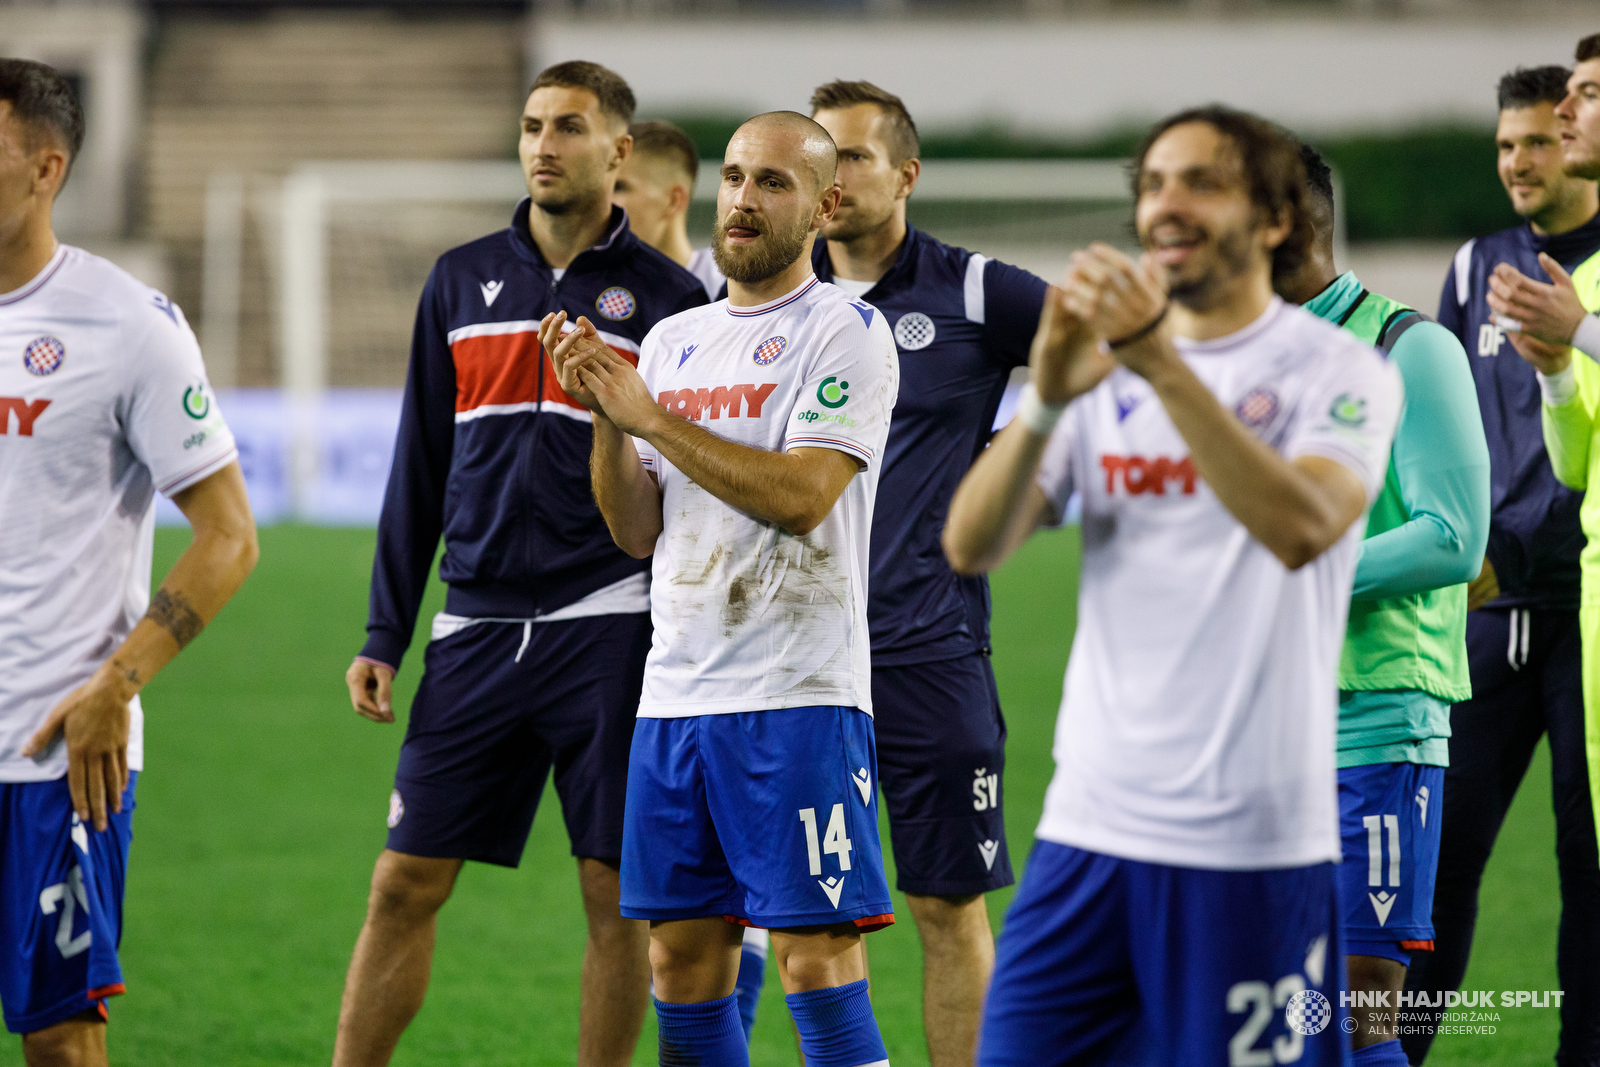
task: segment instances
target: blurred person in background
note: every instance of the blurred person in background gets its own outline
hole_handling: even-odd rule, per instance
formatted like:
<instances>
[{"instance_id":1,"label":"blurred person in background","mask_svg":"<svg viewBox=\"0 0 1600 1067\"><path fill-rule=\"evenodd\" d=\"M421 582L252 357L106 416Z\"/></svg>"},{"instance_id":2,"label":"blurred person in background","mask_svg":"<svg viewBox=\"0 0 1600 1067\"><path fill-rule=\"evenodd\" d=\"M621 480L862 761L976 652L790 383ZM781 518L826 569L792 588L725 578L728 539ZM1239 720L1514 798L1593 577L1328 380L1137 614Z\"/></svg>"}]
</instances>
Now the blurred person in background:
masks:
<instances>
[{"instance_id":1,"label":"blurred person in background","mask_svg":"<svg viewBox=\"0 0 1600 1067\"><path fill-rule=\"evenodd\" d=\"M1173 114L1150 130L1132 169L1139 261L1101 242L1075 254L1062 287L1049 290L1017 416L975 462L955 495L942 542L956 570L967 574L998 567L1042 525L1061 523L1070 496L1082 494L1082 554L1078 616L1056 730L1055 769L1028 864L998 941L995 973L985 1007L979 1064L1022 1067L1287 1062L1326 1066L1348 1062L1339 995L1344 988L1336 866L1341 856L1335 759L1338 666L1366 512L1383 487L1404 393L1398 371L1372 347L1273 294L1273 281L1295 273L1313 237L1299 140L1256 116L1216 105Z\"/></svg>"},{"instance_id":2,"label":"blurred person in background","mask_svg":"<svg viewBox=\"0 0 1600 1067\"><path fill-rule=\"evenodd\" d=\"M1600 166L1575 166L1561 112L1574 106L1565 67L1515 69L1499 81L1498 171L1515 211L1527 221L1516 227L1467 242L1457 253L1440 295L1439 322L1458 337L1468 354L1491 461L1491 518L1487 555L1481 575L1470 587L1467 642L1473 696L1453 708L1434 908L1434 952L1416 955L1405 988L1435 1005L1415 1011L1412 1021L1435 1022L1444 1014L1443 993L1459 988L1467 970L1477 915L1480 883L1495 840L1541 736L1549 736L1562 906L1556 958L1563 998L1559 1064L1600 1064L1600 878L1585 737L1584 651L1589 641L1580 622L1580 552L1584 550L1582 458L1558 480L1541 421L1541 383L1532 367L1512 351L1542 347L1540 341L1508 329L1501 295L1523 279L1540 296L1559 288L1531 279L1564 278L1600 253ZM1410 1026L1401 1041L1411 1063L1422 1064L1433 1041L1433 1025ZM1600 59L1584 58L1594 86ZM1570 388L1569 369L1554 388ZM1533 309L1518 304L1516 314L1531 317Z\"/></svg>"},{"instance_id":3,"label":"blurred person in background","mask_svg":"<svg viewBox=\"0 0 1600 1067\"><path fill-rule=\"evenodd\" d=\"M698 173L699 157L693 141L683 129L664 121L633 122L629 128L634 148L618 174L613 200L628 212L630 227L639 238L690 271L702 282L709 300L714 301L725 293L726 281L715 262L711 247L693 249L687 234L687 220Z\"/></svg>"},{"instance_id":4,"label":"blurred person in background","mask_svg":"<svg viewBox=\"0 0 1600 1067\"><path fill-rule=\"evenodd\" d=\"M816 243L811 262L817 277L878 308L892 328L901 368L900 390L890 424L872 529L868 604L879 784L885 798L900 890L906 894L923 949L923 1021L932 1067L971 1065L995 949L984 895L1014 882L1003 819L1006 728L990 660L988 585L983 575L957 576L938 542L946 513L961 478L988 442L1010 371L1025 364L1048 286L1026 270L945 244L907 223L907 205L921 171L916 123L899 97L866 81L833 81L813 91L810 113L837 143L840 206Z\"/></svg>"},{"instance_id":5,"label":"blurred person in background","mask_svg":"<svg viewBox=\"0 0 1600 1067\"><path fill-rule=\"evenodd\" d=\"M628 231L624 209L612 205L612 185L631 148L632 91L618 75L596 64L578 61L551 66L535 80L522 115L519 152L529 192L507 228L442 255L421 296L393 466L380 519L366 644L346 674L354 710L375 722L393 723L392 681L409 644L440 537L447 606L435 619L390 798L388 844L375 865L366 917L347 976L334 1055L337 1067L384 1065L423 1001L429 979L437 917L465 860L517 866L551 767L574 854L589 930L582 967L579 1067L614 1067L631 1062L650 994L646 923L620 917L618 900L627 765L644 663L650 640L647 563L616 547L589 491L590 412L563 390L535 329L542 316L557 310L600 321L599 338L630 363L656 321L707 302L699 281Z\"/></svg>"},{"instance_id":6,"label":"blurred person in background","mask_svg":"<svg viewBox=\"0 0 1600 1067\"><path fill-rule=\"evenodd\" d=\"M30 1067L101 1067L106 1064L107 998L126 991L118 955L137 781L143 764L142 688L198 635L243 583L257 560L256 532L233 437L211 393L197 341L178 306L109 262L55 240L50 214L85 138L83 113L66 78L47 65L0 58L0 351L0 585L0 1004ZM193 527L193 541L150 595L156 492L171 498Z\"/></svg>"},{"instance_id":7,"label":"blurred person in background","mask_svg":"<svg viewBox=\"0 0 1600 1067\"><path fill-rule=\"evenodd\" d=\"M1412 309L1365 288L1353 272L1338 273L1334 261L1335 203L1331 169L1314 147L1302 145L1315 236L1299 269L1273 284L1278 294L1389 355L1404 381L1406 404L1393 444L1385 483L1369 515L1356 566L1350 613L1339 672L1338 774L1343 861L1338 868L1350 992L1377 994L1379 1008L1352 1012L1364 1023L1352 1036L1357 1067L1406 1067L1395 1024L1395 1004L1413 953L1432 951L1434 933L1431 921L1452 704L1471 696L1466 644L1467 583L1479 574L1489 527L1489 459L1471 373L1456 335Z\"/></svg>"}]
</instances>

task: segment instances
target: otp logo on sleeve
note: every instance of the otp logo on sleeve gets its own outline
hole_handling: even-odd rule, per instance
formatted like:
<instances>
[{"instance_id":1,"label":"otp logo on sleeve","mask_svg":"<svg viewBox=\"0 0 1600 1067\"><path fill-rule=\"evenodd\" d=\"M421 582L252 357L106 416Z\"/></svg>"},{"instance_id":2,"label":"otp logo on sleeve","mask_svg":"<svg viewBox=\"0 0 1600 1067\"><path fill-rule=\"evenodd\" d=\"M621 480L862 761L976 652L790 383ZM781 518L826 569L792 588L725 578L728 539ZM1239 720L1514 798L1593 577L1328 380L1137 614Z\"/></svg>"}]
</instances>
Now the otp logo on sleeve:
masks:
<instances>
[{"instance_id":1,"label":"otp logo on sleeve","mask_svg":"<svg viewBox=\"0 0 1600 1067\"><path fill-rule=\"evenodd\" d=\"M766 366L776 361L786 349L788 342L786 337L776 336L765 340L758 345L753 354L753 360L757 365Z\"/></svg>"},{"instance_id":2,"label":"otp logo on sleeve","mask_svg":"<svg viewBox=\"0 0 1600 1067\"><path fill-rule=\"evenodd\" d=\"M45 335L35 339L26 346L23 355L23 365L31 373L37 376L46 376L56 371L64 361L65 349L63 342L53 336Z\"/></svg>"},{"instance_id":3,"label":"otp logo on sleeve","mask_svg":"<svg viewBox=\"0 0 1600 1067\"><path fill-rule=\"evenodd\" d=\"M595 305L598 312L607 319L620 320L630 317L636 311L636 302L632 293L623 287L611 287L602 292L596 300Z\"/></svg>"}]
</instances>

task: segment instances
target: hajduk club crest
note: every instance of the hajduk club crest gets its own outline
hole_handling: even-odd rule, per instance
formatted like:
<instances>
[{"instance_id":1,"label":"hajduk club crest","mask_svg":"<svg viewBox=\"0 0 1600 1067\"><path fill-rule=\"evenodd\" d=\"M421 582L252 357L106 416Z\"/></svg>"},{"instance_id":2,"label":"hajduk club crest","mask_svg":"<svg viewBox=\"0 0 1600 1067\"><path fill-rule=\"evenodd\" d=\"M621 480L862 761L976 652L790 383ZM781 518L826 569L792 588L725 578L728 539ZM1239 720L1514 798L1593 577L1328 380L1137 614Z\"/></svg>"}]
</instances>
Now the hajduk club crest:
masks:
<instances>
[{"instance_id":1,"label":"hajduk club crest","mask_svg":"<svg viewBox=\"0 0 1600 1067\"><path fill-rule=\"evenodd\" d=\"M753 354L753 360L757 365L766 366L776 361L786 349L788 342L785 336L774 336L763 341L756 348Z\"/></svg>"},{"instance_id":2,"label":"hajduk club crest","mask_svg":"<svg viewBox=\"0 0 1600 1067\"><path fill-rule=\"evenodd\" d=\"M635 298L629 290L621 287L612 287L603 291L595 301L595 305L599 314L610 320L623 320L633 315L637 307Z\"/></svg>"},{"instance_id":3,"label":"hajduk club crest","mask_svg":"<svg viewBox=\"0 0 1600 1067\"><path fill-rule=\"evenodd\" d=\"M63 342L56 337L45 335L35 339L25 347L23 355L23 365L31 374L42 377L55 372L61 365L64 359L65 349Z\"/></svg>"}]
</instances>

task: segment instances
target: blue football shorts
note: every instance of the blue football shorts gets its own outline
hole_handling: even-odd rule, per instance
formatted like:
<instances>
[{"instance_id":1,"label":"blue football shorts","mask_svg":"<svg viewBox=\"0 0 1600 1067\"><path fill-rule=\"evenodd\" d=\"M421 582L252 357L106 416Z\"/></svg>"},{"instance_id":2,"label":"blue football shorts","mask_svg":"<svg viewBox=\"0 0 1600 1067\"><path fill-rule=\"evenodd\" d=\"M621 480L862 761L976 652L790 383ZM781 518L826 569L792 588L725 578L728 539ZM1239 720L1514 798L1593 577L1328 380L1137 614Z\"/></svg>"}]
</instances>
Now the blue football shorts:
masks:
<instances>
[{"instance_id":1,"label":"blue football shorts","mask_svg":"<svg viewBox=\"0 0 1600 1067\"><path fill-rule=\"evenodd\" d=\"M982 1067L1211 1067L1227 1064L1298 1064L1306 1067L1341 1065L1347 1043L1339 994L1345 986L1334 863L1264 871L1203 870L1137 862L1040 840L1030 857L997 944L996 967L985 1010L978 1062Z\"/></svg>"},{"instance_id":2,"label":"blue football shorts","mask_svg":"<svg viewBox=\"0 0 1600 1067\"><path fill-rule=\"evenodd\" d=\"M720 916L739 923L779 929L851 923L866 931L894 922L878 833L875 756L871 716L851 707L814 706L744 713L637 720L629 765L621 874L621 912L624 917L661 921Z\"/></svg>"},{"instance_id":3,"label":"blue football shorts","mask_svg":"<svg viewBox=\"0 0 1600 1067\"><path fill-rule=\"evenodd\" d=\"M137 772L132 772L120 812L108 814L108 829L99 833L76 817L66 778L46 782L0 783L0 1000L7 1029L20 1034L36 1032L93 1009L106 1016L106 998L126 991L118 955Z\"/></svg>"},{"instance_id":4,"label":"blue football shorts","mask_svg":"<svg viewBox=\"0 0 1600 1067\"><path fill-rule=\"evenodd\" d=\"M1376 764L1340 769L1338 775L1343 862L1339 866L1339 890L1348 953L1388 958L1409 965L1411 952L1433 950L1432 909L1441 838L1444 767L1401 762Z\"/></svg>"}]
</instances>

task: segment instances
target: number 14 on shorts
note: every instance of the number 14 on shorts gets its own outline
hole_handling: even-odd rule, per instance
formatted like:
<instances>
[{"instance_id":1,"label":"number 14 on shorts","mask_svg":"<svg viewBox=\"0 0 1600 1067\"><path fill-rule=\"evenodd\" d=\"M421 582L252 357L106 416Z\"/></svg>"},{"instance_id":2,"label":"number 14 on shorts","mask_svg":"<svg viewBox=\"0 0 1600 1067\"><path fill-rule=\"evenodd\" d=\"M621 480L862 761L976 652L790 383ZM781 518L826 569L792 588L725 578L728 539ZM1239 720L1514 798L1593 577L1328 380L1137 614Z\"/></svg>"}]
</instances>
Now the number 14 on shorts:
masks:
<instances>
[{"instance_id":1,"label":"number 14 on shorts","mask_svg":"<svg viewBox=\"0 0 1600 1067\"><path fill-rule=\"evenodd\" d=\"M816 808L799 809L798 816L805 829L809 871L812 876L818 876L818 883L833 905L837 909L844 882L843 873L851 870L851 853L854 847L846 832L844 804L836 803L832 807L825 833L819 843ZM822 880L822 854L836 855L840 874Z\"/></svg>"}]
</instances>

